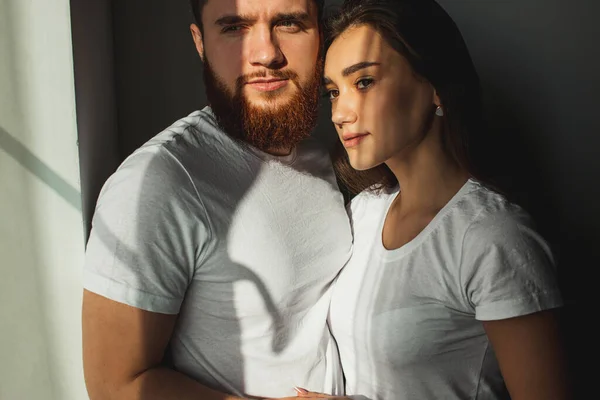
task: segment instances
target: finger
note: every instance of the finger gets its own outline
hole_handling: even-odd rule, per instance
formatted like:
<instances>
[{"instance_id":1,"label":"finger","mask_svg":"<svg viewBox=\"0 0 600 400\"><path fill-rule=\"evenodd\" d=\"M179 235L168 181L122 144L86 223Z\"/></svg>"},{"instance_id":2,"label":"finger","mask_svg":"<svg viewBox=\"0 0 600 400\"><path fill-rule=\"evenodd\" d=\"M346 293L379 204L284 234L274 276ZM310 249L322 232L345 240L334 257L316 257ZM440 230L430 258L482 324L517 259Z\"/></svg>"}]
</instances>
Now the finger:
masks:
<instances>
[{"instance_id":1,"label":"finger","mask_svg":"<svg viewBox=\"0 0 600 400\"><path fill-rule=\"evenodd\" d=\"M307 391L306 393L299 397L305 397L321 399L333 399L336 397L325 394L314 392L309 392Z\"/></svg>"},{"instance_id":2,"label":"finger","mask_svg":"<svg viewBox=\"0 0 600 400\"><path fill-rule=\"evenodd\" d=\"M307 390L303 388L296 386L295 385L294 389L297 393L297 396L300 397L307 397L310 392Z\"/></svg>"}]
</instances>

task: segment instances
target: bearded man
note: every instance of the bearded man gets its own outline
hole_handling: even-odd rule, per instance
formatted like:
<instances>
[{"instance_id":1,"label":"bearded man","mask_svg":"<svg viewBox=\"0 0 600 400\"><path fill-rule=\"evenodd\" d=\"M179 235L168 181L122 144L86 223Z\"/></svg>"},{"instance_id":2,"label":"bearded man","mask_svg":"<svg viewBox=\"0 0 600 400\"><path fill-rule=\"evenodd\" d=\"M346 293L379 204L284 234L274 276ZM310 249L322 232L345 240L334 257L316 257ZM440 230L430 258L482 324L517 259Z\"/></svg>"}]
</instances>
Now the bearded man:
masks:
<instances>
[{"instance_id":1,"label":"bearded man","mask_svg":"<svg viewBox=\"0 0 600 400\"><path fill-rule=\"evenodd\" d=\"M196 22L190 26L195 45L203 63L206 92L210 106L174 123L128 157L106 183L98 200L86 253L84 273L83 325L84 371L90 399L197 399L277 398L295 395L294 385L321 393L340 394L344 386L336 348L326 323L332 282L350 256L352 237L347 215L327 153L308 139L316 121L320 77L322 72L321 27L322 0L191 0Z\"/></svg>"}]
</instances>

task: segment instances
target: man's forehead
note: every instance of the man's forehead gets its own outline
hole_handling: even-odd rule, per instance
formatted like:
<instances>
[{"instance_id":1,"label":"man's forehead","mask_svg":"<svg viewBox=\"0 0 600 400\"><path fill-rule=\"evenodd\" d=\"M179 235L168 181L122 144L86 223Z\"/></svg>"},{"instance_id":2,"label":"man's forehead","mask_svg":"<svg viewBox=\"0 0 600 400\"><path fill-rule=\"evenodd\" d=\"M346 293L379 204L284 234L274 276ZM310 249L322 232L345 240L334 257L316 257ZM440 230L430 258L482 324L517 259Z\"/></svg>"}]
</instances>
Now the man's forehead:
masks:
<instances>
[{"instance_id":1,"label":"man's forehead","mask_svg":"<svg viewBox=\"0 0 600 400\"><path fill-rule=\"evenodd\" d=\"M314 0L208 0L205 5L203 14L212 19L216 19L226 15L242 15L257 18L268 18L275 15L285 13L309 13L311 16L316 14L316 8Z\"/></svg>"}]
</instances>

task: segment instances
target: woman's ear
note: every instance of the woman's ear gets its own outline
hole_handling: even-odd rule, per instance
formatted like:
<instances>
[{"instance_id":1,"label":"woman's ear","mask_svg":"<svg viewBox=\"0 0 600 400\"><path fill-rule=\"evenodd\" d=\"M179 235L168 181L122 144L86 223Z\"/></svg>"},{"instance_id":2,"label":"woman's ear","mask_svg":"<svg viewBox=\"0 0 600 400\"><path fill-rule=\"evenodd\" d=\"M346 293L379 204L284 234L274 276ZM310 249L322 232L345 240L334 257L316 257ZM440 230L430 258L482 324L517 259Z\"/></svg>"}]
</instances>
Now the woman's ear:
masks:
<instances>
[{"instance_id":1,"label":"woman's ear","mask_svg":"<svg viewBox=\"0 0 600 400\"><path fill-rule=\"evenodd\" d=\"M441 100L437 93L437 92L434 88L434 92L433 101L435 106L438 107L442 106Z\"/></svg>"}]
</instances>

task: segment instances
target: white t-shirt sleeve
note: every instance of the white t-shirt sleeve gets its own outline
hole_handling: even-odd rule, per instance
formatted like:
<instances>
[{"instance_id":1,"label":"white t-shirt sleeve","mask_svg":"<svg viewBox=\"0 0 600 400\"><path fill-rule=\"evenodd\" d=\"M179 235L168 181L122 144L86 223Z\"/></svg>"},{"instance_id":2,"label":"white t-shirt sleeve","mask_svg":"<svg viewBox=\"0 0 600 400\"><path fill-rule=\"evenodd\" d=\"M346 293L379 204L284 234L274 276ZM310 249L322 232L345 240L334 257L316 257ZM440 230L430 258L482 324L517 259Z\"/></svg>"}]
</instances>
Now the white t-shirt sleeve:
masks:
<instances>
[{"instance_id":1,"label":"white t-shirt sleeve","mask_svg":"<svg viewBox=\"0 0 600 400\"><path fill-rule=\"evenodd\" d=\"M174 157L163 148L154 148L137 153L127 159L106 183L99 197L87 246L84 270L84 288L110 299L152 312L177 315L188 286L200 261L209 232L205 227L206 215L196 191L185 170Z\"/></svg>"},{"instance_id":2,"label":"white t-shirt sleeve","mask_svg":"<svg viewBox=\"0 0 600 400\"><path fill-rule=\"evenodd\" d=\"M556 279L554 260L548 245L544 240L533 228L529 217L519 209L509 209L479 218L470 226L465 235L462 248L461 279L464 294L469 305L475 312L476 320L497 320L511 318L561 306L562 301Z\"/></svg>"}]
</instances>

